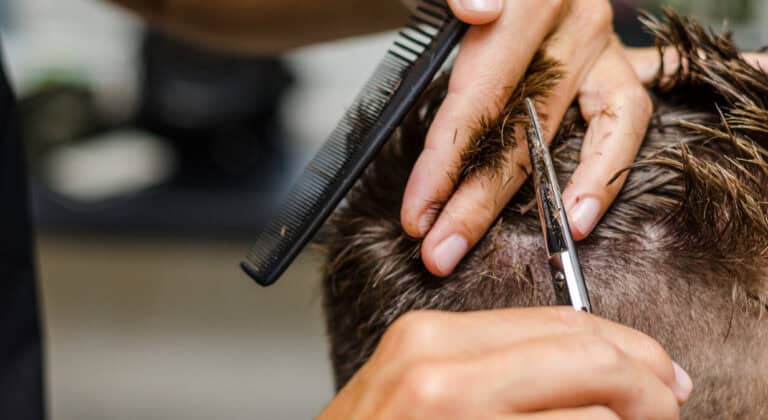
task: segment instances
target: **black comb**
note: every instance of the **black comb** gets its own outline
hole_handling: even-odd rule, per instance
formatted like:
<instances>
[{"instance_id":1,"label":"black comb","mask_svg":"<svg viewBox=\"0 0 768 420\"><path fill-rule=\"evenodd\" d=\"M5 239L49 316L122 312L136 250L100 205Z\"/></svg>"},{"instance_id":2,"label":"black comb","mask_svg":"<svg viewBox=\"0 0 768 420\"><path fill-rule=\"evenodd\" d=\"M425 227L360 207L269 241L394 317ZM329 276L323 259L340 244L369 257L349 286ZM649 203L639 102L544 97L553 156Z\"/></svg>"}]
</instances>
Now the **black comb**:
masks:
<instances>
[{"instance_id":1,"label":"black comb","mask_svg":"<svg viewBox=\"0 0 768 420\"><path fill-rule=\"evenodd\" d=\"M241 266L254 280L263 286L272 286L311 239L359 178L435 76L469 27L455 18L446 4L439 0L421 0L410 22L399 34L392 47L324 145L295 184L277 214L259 237Z\"/></svg>"}]
</instances>

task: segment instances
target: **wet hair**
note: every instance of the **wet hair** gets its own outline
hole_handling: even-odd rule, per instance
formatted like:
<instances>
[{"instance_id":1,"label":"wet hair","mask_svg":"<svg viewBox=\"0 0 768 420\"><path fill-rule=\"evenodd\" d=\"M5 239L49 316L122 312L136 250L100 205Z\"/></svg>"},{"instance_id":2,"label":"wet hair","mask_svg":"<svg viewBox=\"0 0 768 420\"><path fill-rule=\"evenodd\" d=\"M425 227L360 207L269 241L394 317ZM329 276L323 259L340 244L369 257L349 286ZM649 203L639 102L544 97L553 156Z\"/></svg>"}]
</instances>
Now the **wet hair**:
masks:
<instances>
[{"instance_id":1,"label":"wet hair","mask_svg":"<svg viewBox=\"0 0 768 420\"><path fill-rule=\"evenodd\" d=\"M660 54L673 47L682 59L682 65L668 77L662 68L650 91L656 106L644 145L619 196L593 234L577 245L596 314L642 331L657 339L692 376L697 388L683 412L686 418L768 418L768 319L765 315L768 293L768 74L745 63L728 35L716 35L695 22L667 11L663 19L645 17L646 27L655 35ZM432 277L420 259L420 241L407 237L399 222L404 187L447 86L445 76L436 81L326 226L324 245L328 252L324 283L324 304L337 387L342 387L369 358L386 328L407 311L426 309L465 311L554 304L554 296L531 185L527 183L506 207L488 233L448 279ZM516 147L513 127L524 122L523 96L545 97L561 75L558 64L539 53L522 84L516 88L499 118L480 122L470 146L464 153L460 177L469 177L507 165L504 152ZM575 105L568 112L552 146L553 156L563 186L575 171L586 126Z\"/></svg>"}]
</instances>

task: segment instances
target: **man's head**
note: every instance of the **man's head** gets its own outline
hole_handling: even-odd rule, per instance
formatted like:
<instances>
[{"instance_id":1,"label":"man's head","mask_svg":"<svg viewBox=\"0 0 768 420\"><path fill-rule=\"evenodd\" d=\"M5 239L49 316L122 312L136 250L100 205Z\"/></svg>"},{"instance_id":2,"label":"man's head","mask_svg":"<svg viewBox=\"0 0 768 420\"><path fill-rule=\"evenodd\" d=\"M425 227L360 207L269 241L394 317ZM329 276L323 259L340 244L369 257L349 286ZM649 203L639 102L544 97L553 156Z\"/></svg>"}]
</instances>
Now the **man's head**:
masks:
<instances>
[{"instance_id":1,"label":"man's head","mask_svg":"<svg viewBox=\"0 0 768 420\"><path fill-rule=\"evenodd\" d=\"M768 299L768 75L744 63L728 38L713 36L694 23L670 15L666 22L648 22L661 45L676 49L683 59L681 69L673 77L658 81L652 90L656 103L654 118L639 157L619 198L593 234L579 245L580 258L596 314L640 330L657 339L692 376L698 388L685 410L688 416L699 418L768 418L768 407L761 408L768 392L768 319L764 315ZM341 387L370 356L386 328L401 315L416 308L461 311L554 304L554 296L531 185L527 185L509 204L493 228L449 278L433 278L419 260L419 242L405 236L399 223L399 209L408 175L422 147L426 131L446 89L444 80L437 80L330 222L327 232L329 254L325 282L325 305L337 383ZM474 145L464 155L463 177L503 164L502 149L516 146L513 126L524 121L523 96L544 97L559 75L558 66L540 53L532 65L524 83L514 91L501 119L480 124ZM586 127L577 109L570 110L552 148L561 182L566 183L576 166Z\"/></svg>"}]
</instances>

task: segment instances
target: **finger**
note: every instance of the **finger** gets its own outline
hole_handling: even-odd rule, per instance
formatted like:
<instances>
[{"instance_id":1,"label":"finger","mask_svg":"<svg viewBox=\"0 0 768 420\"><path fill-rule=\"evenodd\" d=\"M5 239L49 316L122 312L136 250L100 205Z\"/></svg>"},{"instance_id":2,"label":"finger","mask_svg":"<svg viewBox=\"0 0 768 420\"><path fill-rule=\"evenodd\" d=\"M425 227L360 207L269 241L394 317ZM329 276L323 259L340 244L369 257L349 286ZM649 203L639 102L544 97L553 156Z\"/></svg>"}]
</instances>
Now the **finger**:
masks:
<instances>
[{"instance_id":1,"label":"finger","mask_svg":"<svg viewBox=\"0 0 768 420\"><path fill-rule=\"evenodd\" d=\"M483 236L512 196L516 193L531 171L526 147L519 147L506 152L504 167L465 180L447 202L433 227L424 240L422 247L422 259L426 267L437 276L448 276L464 256ZM574 4L572 14L564 19L546 47L546 55L564 64L564 76L550 96L539 101L540 110L544 118L546 141L551 141L563 117L590 68L610 40L610 6L606 5L608 11L600 14L590 2L590 13L605 21L584 22L584 13ZM525 144L523 130L518 130L518 144ZM456 152L444 148L443 152Z\"/></svg>"},{"instance_id":2,"label":"finger","mask_svg":"<svg viewBox=\"0 0 768 420\"><path fill-rule=\"evenodd\" d=\"M643 84L648 85L654 82L658 76L659 68L661 61L661 57L657 48L626 48L624 52L625 56L631 64L636 75ZM664 76L668 77L674 75L679 66L679 57L675 49L671 48L664 48Z\"/></svg>"},{"instance_id":3,"label":"finger","mask_svg":"<svg viewBox=\"0 0 768 420\"><path fill-rule=\"evenodd\" d=\"M661 61L660 55L657 48L625 48L625 55L633 67L636 74L643 84L649 85L655 81L658 75L659 68ZM664 77L671 77L678 71L680 64L679 56L677 52L674 48L664 48ZM768 54L762 53L745 53L741 56L751 65L768 73Z\"/></svg>"},{"instance_id":4,"label":"finger","mask_svg":"<svg viewBox=\"0 0 768 420\"><path fill-rule=\"evenodd\" d=\"M448 0L448 4L457 18L467 23L474 25L481 25L493 22L501 15L503 8L503 0Z\"/></svg>"},{"instance_id":5,"label":"finger","mask_svg":"<svg viewBox=\"0 0 768 420\"><path fill-rule=\"evenodd\" d=\"M444 377L456 383L465 384L460 391L462 398L470 401L484 399L499 412L533 412L598 405L609 408L623 419L679 419L679 402L671 388L665 384L649 369L636 361L610 342L595 337L572 335L531 340L516 344L504 350L474 358L469 363L462 359L442 367Z\"/></svg>"},{"instance_id":6,"label":"finger","mask_svg":"<svg viewBox=\"0 0 768 420\"><path fill-rule=\"evenodd\" d=\"M652 371L668 386L674 387L683 399L690 390L689 379L684 384L677 384L686 380L686 373L674 364L668 354L657 341L634 329L565 307L551 308L522 308L466 313L453 313L430 311L412 312L400 318L387 330L373 358L386 361L397 360L402 363L409 363L414 360L437 358L455 358L478 355L491 351L496 351L524 341L562 335L587 335L599 337L614 344L632 358Z\"/></svg>"},{"instance_id":7,"label":"finger","mask_svg":"<svg viewBox=\"0 0 768 420\"><path fill-rule=\"evenodd\" d=\"M582 114L589 126L582 144L580 163L563 195L563 203L566 208L574 239L581 240L590 234L623 187L628 173L623 171L632 165L638 153L646 133L653 109L653 105L649 95L622 54L621 44L615 39L591 71L579 92L579 102Z\"/></svg>"},{"instance_id":8,"label":"finger","mask_svg":"<svg viewBox=\"0 0 768 420\"><path fill-rule=\"evenodd\" d=\"M572 409L565 409L551 410L514 416L509 419L522 420L622 420L613 410L606 407L600 406L585 407Z\"/></svg>"},{"instance_id":9,"label":"finger","mask_svg":"<svg viewBox=\"0 0 768 420\"><path fill-rule=\"evenodd\" d=\"M764 72L768 73L768 54L764 53L744 53L743 56L745 60L753 66L763 71Z\"/></svg>"},{"instance_id":10,"label":"finger","mask_svg":"<svg viewBox=\"0 0 768 420\"><path fill-rule=\"evenodd\" d=\"M559 11L554 8L542 10L537 1L530 0L517 2L515 7L505 7L503 15L492 24L470 28L462 44L454 66L446 98L440 108L428 133L423 151L415 165L405 191L401 217L404 230L412 237L423 238L436 220L440 210L453 192L461 161L461 153L465 148L477 123L483 116L492 117L498 113L509 93L509 87L516 85L524 73L528 64L556 21ZM509 40L515 40L515 47L510 49ZM525 30L520 30L520 22L525 22Z\"/></svg>"}]
</instances>

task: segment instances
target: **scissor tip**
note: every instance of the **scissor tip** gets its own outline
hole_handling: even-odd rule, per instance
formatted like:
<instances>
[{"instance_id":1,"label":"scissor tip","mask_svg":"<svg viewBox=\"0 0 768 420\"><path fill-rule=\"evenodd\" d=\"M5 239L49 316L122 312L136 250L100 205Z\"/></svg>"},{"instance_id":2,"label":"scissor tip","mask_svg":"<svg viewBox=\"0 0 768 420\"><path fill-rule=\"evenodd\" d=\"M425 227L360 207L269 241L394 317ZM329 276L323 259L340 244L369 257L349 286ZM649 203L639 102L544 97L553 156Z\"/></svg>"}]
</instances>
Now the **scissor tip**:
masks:
<instances>
[{"instance_id":1,"label":"scissor tip","mask_svg":"<svg viewBox=\"0 0 768 420\"><path fill-rule=\"evenodd\" d=\"M524 100L530 114L532 110L534 114L535 112L535 105L533 101L530 97L526 97L525 100Z\"/></svg>"},{"instance_id":2,"label":"scissor tip","mask_svg":"<svg viewBox=\"0 0 768 420\"><path fill-rule=\"evenodd\" d=\"M525 100L530 120L530 130L528 138L528 142L534 142L529 145L538 148L546 148L546 144L544 142L542 129L534 101L530 97L526 97Z\"/></svg>"}]
</instances>

